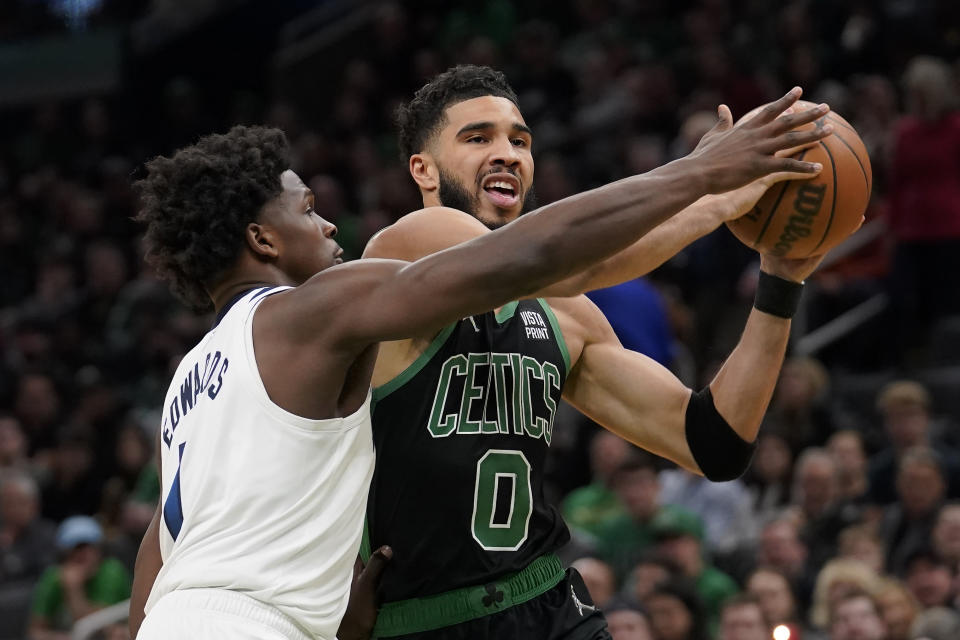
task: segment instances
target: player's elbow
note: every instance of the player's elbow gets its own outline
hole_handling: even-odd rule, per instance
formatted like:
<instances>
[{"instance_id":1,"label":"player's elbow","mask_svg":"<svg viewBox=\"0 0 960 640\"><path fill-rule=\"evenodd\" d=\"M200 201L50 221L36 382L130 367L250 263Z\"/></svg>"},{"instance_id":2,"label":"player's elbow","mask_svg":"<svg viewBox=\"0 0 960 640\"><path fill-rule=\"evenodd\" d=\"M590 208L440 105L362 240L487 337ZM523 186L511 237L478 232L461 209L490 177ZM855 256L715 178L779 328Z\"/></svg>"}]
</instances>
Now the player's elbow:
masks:
<instances>
[{"instance_id":1,"label":"player's elbow","mask_svg":"<svg viewBox=\"0 0 960 640\"><path fill-rule=\"evenodd\" d=\"M716 409L709 386L700 391L692 394L687 406L685 421L685 429L687 442L694 459L705 477L714 482L730 481L738 478L748 469L756 449L756 441L750 442L745 440L736 432Z\"/></svg>"}]
</instances>

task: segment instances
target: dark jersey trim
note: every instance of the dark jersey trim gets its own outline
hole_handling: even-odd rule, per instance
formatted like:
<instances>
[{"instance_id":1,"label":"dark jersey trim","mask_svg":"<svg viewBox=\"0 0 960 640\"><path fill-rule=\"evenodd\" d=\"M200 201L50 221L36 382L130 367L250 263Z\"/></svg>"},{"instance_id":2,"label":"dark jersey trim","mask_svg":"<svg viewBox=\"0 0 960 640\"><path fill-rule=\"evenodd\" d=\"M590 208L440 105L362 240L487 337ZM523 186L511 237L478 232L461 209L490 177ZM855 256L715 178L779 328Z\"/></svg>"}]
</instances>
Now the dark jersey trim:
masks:
<instances>
[{"instance_id":1,"label":"dark jersey trim","mask_svg":"<svg viewBox=\"0 0 960 640\"><path fill-rule=\"evenodd\" d=\"M375 404L398 389L415 376L432 358L447 340L456 327L458 323L453 323L442 330L431 342L415 361L394 378L373 390L371 403Z\"/></svg>"},{"instance_id":2,"label":"dark jersey trim","mask_svg":"<svg viewBox=\"0 0 960 640\"><path fill-rule=\"evenodd\" d=\"M545 312L553 330L556 342L563 358L566 370L565 373L565 378L570 375L571 361L568 349L557 319L549 304L543 298L538 298L537 300Z\"/></svg>"}]
</instances>

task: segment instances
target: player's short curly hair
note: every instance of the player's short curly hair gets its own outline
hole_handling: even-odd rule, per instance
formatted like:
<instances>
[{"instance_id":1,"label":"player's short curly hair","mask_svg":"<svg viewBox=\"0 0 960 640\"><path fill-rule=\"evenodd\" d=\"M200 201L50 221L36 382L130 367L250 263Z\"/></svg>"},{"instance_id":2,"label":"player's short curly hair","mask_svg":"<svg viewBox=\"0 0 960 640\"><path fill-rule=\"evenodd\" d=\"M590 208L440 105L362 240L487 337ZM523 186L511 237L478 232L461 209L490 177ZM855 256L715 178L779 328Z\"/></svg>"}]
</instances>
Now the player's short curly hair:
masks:
<instances>
[{"instance_id":1,"label":"player's short curly hair","mask_svg":"<svg viewBox=\"0 0 960 640\"><path fill-rule=\"evenodd\" d=\"M257 220L262 207L282 192L281 174L290 167L290 148L284 133L276 128L235 126L228 133L204 136L194 145L180 149L171 157L158 156L146 164L147 176L135 184L141 199L141 207L135 219L146 225L145 238L148 262L154 266L162 277L170 281L173 292L196 310L209 310L212 306L206 287L215 282L236 260L242 250L246 225Z\"/></svg>"},{"instance_id":2,"label":"player's short curly hair","mask_svg":"<svg viewBox=\"0 0 960 640\"><path fill-rule=\"evenodd\" d=\"M458 65L440 74L418 90L411 101L398 107L395 114L399 133L399 147L404 160L424 149L431 137L441 129L445 122L445 110L450 106L463 101L483 96L503 97L518 105L518 98L503 73L486 66Z\"/></svg>"}]
</instances>

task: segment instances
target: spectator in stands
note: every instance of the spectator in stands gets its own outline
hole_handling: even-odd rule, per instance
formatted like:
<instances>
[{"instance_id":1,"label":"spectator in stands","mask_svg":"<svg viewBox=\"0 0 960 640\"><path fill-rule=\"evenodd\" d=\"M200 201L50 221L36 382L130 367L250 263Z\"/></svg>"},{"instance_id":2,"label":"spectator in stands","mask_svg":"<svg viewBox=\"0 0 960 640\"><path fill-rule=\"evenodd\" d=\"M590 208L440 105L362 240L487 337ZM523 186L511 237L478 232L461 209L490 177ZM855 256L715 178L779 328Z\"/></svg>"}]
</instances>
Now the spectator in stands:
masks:
<instances>
[{"instance_id":1,"label":"spectator in stands","mask_svg":"<svg viewBox=\"0 0 960 640\"><path fill-rule=\"evenodd\" d=\"M716 553L731 551L745 540L752 539L755 535L751 498L743 482L738 479L726 482L712 482L701 476L692 474L681 467L660 472L660 500L662 504L677 506L696 514L705 525L704 546L710 551Z\"/></svg>"},{"instance_id":2,"label":"spectator in stands","mask_svg":"<svg viewBox=\"0 0 960 640\"><path fill-rule=\"evenodd\" d=\"M613 640L655 640L646 614L637 607L628 604L622 601L614 601L603 610L607 621L608 630Z\"/></svg>"},{"instance_id":3,"label":"spectator in stands","mask_svg":"<svg viewBox=\"0 0 960 640\"><path fill-rule=\"evenodd\" d=\"M753 510L757 520L762 521L775 516L781 509L789 504L791 480L793 464L793 454L786 440L780 436L772 433L765 433L761 430L758 440L757 450L754 459L744 477L744 481L753 497Z\"/></svg>"},{"instance_id":4,"label":"spectator in stands","mask_svg":"<svg viewBox=\"0 0 960 640\"><path fill-rule=\"evenodd\" d=\"M879 531L888 551L887 560L888 570L897 575L902 575L907 557L916 549L927 546L941 505L945 497L946 484L940 458L935 451L927 447L918 446L907 450L900 459L896 477L898 501L884 509Z\"/></svg>"},{"instance_id":5,"label":"spectator in stands","mask_svg":"<svg viewBox=\"0 0 960 640\"><path fill-rule=\"evenodd\" d=\"M786 439L795 455L808 446L822 446L834 429L833 417L824 403L829 387L829 375L825 367L815 359L807 357L789 357L784 362L769 409L764 421L773 432Z\"/></svg>"},{"instance_id":6,"label":"spectator in stands","mask_svg":"<svg viewBox=\"0 0 960 640\"><path fill-rule=\"evenodd\" d=\"M619 579L623 578L646 551L653 548L655 540L652 524L654 517L663 512L678 512L678 508L660 504L659 498L660 489L655 458L647 452L637 450L613 473L611 484L626 512L606 522L597 532L597 551L599 556L611 565Z\"/></svg>"},{"instance_id":7,"label":"spectator in stands","mask_svg":"<svg viewBox=\"0 0 960 640\"><path fill-rule=\"evenodd\" d=\"M887 636L884 640L910 640L910 633L911 627L921 608L915 597L903 583L893 578L883 578L878 584L875 598L887 631Z\"/></svg>"},{"instance_id":8,"label":"spectator in stands","mask_svg":"<svg viewBox=\"0 0 960 640\"><path fill-rule=\"evenodd\" d=\"M673 344L674 340L667 315L666 304L658 290L645 278L638 278L618 285L590 292L587 295L603 312L620 341L626 348L644 354L669 368L673 363L675 349Z\"/></svg>"},{"instance_id":9,"label":"spectator in stands","mask_svg":"<svg viewBox=\"0 0 960 640\"><path fill-rule=\"evenodd\" d=\"M103 537L101 529L95 520L86 516L72 516L60 524L56 536L56 544L61 557L60 563L47 569L36 586L29 632L31 640L59 640L69 638L67 632L76 621L101 608L124 601L130 596L130 575L116 559L102 557L100 547Z\"/></svg>"},{"instance_id":10,"label":"spectator in stands","mask_svg":"<svg viewBox=\"0 0 960 640\"><path fill-rule=\"evenodd\" d=\"M815 572L830 558L836 554L836 541L840 531L860 519L860 510L840 497L840 476L835 459L823 448L808 448L799 458L794 470L793 501L794 513L800 518L802 537L807 547L810 569Z\"/></svg>"},{"instance_id":11,"label":"spectator in stands","mask_svg":"<svg viewBox=\"0 0 960 640\"><path fill-rule=\"evenodd\" d=\"M630 572L624 584L623 595L627 600L637 603L643 602L658 584L680 577L682 571L674 562L651 551L642 556Z\"/></svg>"},{"instance_id":12,"label":"spectator in stands","mask_svg":"<svg viewBox=\"0 0 960 640\"><path fill-rule=\"evenodd\" d=\"M574 561L571 566L579 572L595 605L604 609L616 593L616 581L614 573L608 564L596 558L588 557L583 557Z\"/></svg>"},{"instance_id":13,"label":"spectator in stands","mask_svg":"<svg viewBox=\"0 0 960 640\"><path fill-rule=\"evenodd\" d=\"M839 476L839 490L841 499L847 500L856 504L866 502L869 487L868 468L868 459L866 454L862 435L856 431L847 429L838 431L829 437L826 446L827 450L833 457L837 464Z\"/></svg>"},{"instance_id":14,"label":"spectator in stands","mask_svg":"<svg viewBox=\"0 0 960 640\"><path fill-rule=\"evenodd\" d=\"M960 273L960 108L956 77L946 62L936 58L921 56L911 60L904 75L904 87L908 114L901 119L896 129L890 186L891 226L896 242L891 285L893 302L899 321L897 335L904 341L903 348L916 347L926 334L931 322L940 316L960 311L960 285L955 278L943 278L943 274Z\"/></svg>"},{"instance_id":15,"label":"spectator in stands","mask_svg":"<svg viewBox=\"0 0 960 640\"><path fill-rule=\"evenodd\" d=\"M98 510L101 497L100 493L102 488L95 462L95 456L91 443L91 437L73 430L67 430L60 435L58 445L53 452L51 474L43 489L42 498L43 514L53 520L59 521L71 515L82 513L94 513Z\"/></svg>"},{"instance_id":16,"label":"spectator in stands","mask_svg":"<svg viewBox=\"0 0 960 640\"><path fill-rule=\"evenodd\" d=\"M862 593L873 594L878 584L878 576L868 567L857 560L844 558L829 561L818 574L814 590L813 601L809 616L811 624L816 628L827 629L831 621L831 603L837 603L844 597L852 593Z\"/></svg>"},{"instance_id":17,"label":"spectator in stands","mask_svg":"<svg viewBox=\"0 0 960 640\"><path fill-rule=\"evenodd\" d=\"M756 598L762 610L768 628L773 628L780 625L786 625L796 632L800 632L805 628L801 622L804 617L803 612L798 606L797 601L788 579L782 572L771 568L759 567L747 579L745 583L746 592ZM801 633L801 638L806 635Z\"/></svg>"},{"instance_id":18,"label":"spectator in stands","mask_svg":"<svg viewBox=\"0 0 960 640\"><path fill-rule=\"evenodd\" d=\"M932 542L934 549L941 558L948 562L952 570L956 574L960 568L960 503L950 502L942 506L938 514L932 533Z\"/></svg>"},{"instance_id":19,"label":"spectator in stands","mask_svg":"<svg viewBox=\"0 0 960 640\"><path fill-rule=\"evenodd\" d=\"M857 559L879 575L885 571L886 553L883 541L872 526L864 524L858 524L845 528L838 537L838 557Z\"/></svg>"},{"instance_id":20,"label":"spectator in stands","mask_svg":"<svg viewBox=\"0 0 960 640\"><path fill-rule=\"evenodd\" d=\"M952 609L944 607L934 607L919 613L912 626L910 635L911 639L922 640L954 640L960 637L960 613Z\"/></svg>"},{"instance_id":21,"label":"spectator in stands","mask_svg":"<svg viewBox=\"0 0 960 640\"><path fill-rule=\"evenodd\" d=\"M830 631L830 640L886 640L886 630L880 616L877 604L873 597L866 592L856 591L840 596L831 604L829 625Z\"/></svg>"},{"instance_id":22,"label":"spectator in stands","mask_svg":"<svg viewBox=\"0 0 960 640\"><path fill-rule=\"evenodd\" d=\"M673 580L658 585L642 604L648 613L650 624L656 640L708 640L710 636L705 623L707 619L702 602L693 586L684 580Z\"/></svg>"},{"instance_id":23,"label":"spectator in stands","mask_svg":"<svg viewBox=\"0 0 960 640\"><path fill-rule=\"evenodd\" d=\"M772 628L766 622L759 602L755 597L748 594L741 594L728 599L722 607L721 612L718 640L770 640Z\"/></svg>"},{"instance_id":24,"label":"spectator in stands","mask_svg":"<svg viewBox=\"0 0 960 640\"><path fill-rule=\"evenodd\" d=\"M617 469L630 455L631 445L625 440L608 430L598 430L590 442L590 466L592 474L592 484L571 491L563 501L562 509L565 520L571 528L595 536L606 522L623 514L624 508L611 486L612 477Z\"/></svg>"},{"instance_id":25,"label":"spectator in stands","mask_svg":"<svg viewBox=\"0 0 960 640\"><path fill-rule=\"evenodd\" d=\"M887 384L877 396L877 408L882 417L885 432L889 440L889 446L872 457L870 468L870 501L876 504L887 505L897 500L895 485L899 460L908 449L917 446L929 446L935 449L941 457L947 474L950 495L957 495L957 481L960 464L957 453L940 441L932 431L930 408L931 402L930 394L924 386L914 381L900 380Z\"/></svg>"},{"instance_id":26,"label":"spectator in stands","mask_svg":"<svg viewBox=\"0 0 960 640\"><path fill-rule=\"evenodd\" d=\"M904 581L909 590L924 609L940 606L951 606L954 594L953 575L947 563L930 548L926 547L915 550L906 560L904 572Z\"/></svg>"},{"instance_id":27,"label":"spectator in stands","mask_svg":"<svg viewBox=\"0 0 960 640\"><path fill-rule=\"evenodd\" d=\"M61 418L61 395L51 375L39 371L25 373L19 378L14 401L14 411L27 435L29 444L28 455L33 456L40 455L47 456L56 445L57 431Z\"/></svg>"},{"instance_id":28,"label":"spectator in stands","mask_svg":"<svg viewBox=\"0 0 960 640\"><path fill-rule=\"evenodd\" d=\"M767 523L761 531L756 559L758 565L775 569L781 572L798 586L803 582L806 572L807 549L799 534L798 526L795 519L787 517L781 517Z\"/></svg>"},{"instance_id":29,"label":"spectator in stands","mask_svg":"<svg viewBox=\"0 0 960 640\"><path fill-rule=\"evenodd\" d=\"M729 597L737 593L739 589L731 577L712 566L705 556L705 549L703 548L704 528L702 523L696 515L682 510L662 510L651 520L651 528L657 544L657 552L677 564L683 577L691 581L706 611L708 623L711 629L715 628L719 618L721 604Z\"/></svg>"},{"instance_id":30,"label":"spectator in stands","mask_svg":"<svg viewBox=\"0 0 960 640\"><path fill-rule=\"evenodd\" d=\"M28 442L17 418L9 414L0 414L0 473L10 470L26 470L30 465L27 455Z\"/></svg>"},{"instance_id":31,"label":"spectator in stands","mask_svg":"<svg viewBox=\"0 0 960 640\"><path fill-rule=\"evenodd\" d=\"M55 558L54 538L55 528L54 524L40 517L40 496L38 487L34 479L24 471L8 470L0 475L0 586L8 586L18 582L32 584Z\"/></svg>"}]
</instances>

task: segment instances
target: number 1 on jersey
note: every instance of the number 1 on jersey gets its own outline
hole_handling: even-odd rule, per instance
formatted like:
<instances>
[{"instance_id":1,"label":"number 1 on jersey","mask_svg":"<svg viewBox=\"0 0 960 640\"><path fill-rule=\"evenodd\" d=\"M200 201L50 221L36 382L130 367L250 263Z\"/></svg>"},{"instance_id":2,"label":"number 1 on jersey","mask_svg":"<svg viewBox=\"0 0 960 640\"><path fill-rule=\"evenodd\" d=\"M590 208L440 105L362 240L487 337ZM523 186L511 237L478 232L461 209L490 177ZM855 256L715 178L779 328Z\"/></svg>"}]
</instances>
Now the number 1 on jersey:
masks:
<instances>
[{"instance_id":1,"label":"number 1 on jersey","mask_svg":"<svg viewBox=\"0 0 960 640\"><path fill-rule=\"evenodd\" d=\"M477 464L472 529L473 538L486 550L497 551L516 551L527 538L529 520L532 513L532 492L530 484L530 465L523 453L515 450L493 450L486 451ZM509 496L509 504L498 509L498 497L504 490L505 483L512 485Z\"/></svg>"},{"instance_id":2,"label":"number 1 on jersey","mask_svg":"<svg viewBox=\"0 0 960 640\"><path fill-rule=\"evenodd\" d=\"M183 521L183 515L180 486L180 474L183 455L186 443L179 444L179 465L170 490L163 507L163 517L169 532L174 540L176 540L182 527Z\"/></svg>"}]
</instances>

